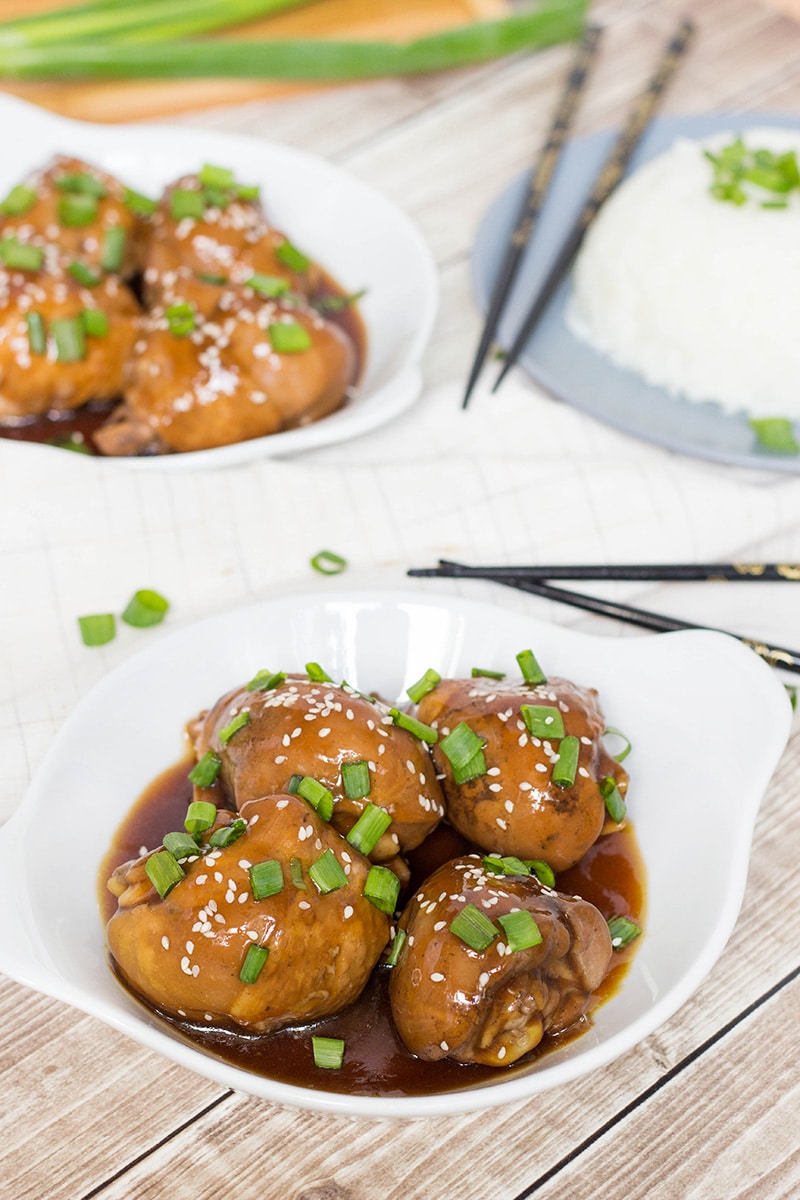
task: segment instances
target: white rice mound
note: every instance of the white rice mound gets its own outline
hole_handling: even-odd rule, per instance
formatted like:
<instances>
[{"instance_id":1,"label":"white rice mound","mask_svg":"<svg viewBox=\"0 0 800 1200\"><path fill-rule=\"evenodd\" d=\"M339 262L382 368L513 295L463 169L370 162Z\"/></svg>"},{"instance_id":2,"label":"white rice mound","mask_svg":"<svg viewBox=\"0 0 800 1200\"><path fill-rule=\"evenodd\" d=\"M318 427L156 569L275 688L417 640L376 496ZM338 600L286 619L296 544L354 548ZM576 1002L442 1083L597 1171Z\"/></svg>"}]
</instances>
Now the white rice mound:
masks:
<instances>
[{"instance_id":1,"label":"white rice mound","mask_svg":"<svg viewBox=\"0 0 800 1200\"><path fill-rule=\"evenodd\" d=\"M787 209L764 209L754 195L766 193L754 188L746 205L738 207L710 196L713 168L702 152L731 144L739 130L702 141L678 140L669 151L641 167L613 193L589 231L574 267L574 291L566 318L572 332L621 366L638 372L649 382L694 401L714 401L729 411L747 410L753 416L800 417L800 192L792 192ZM800 161L800 133L776 128L752 128L739 133L748 149L797 150Z\"/></svg>"}]
</instances>

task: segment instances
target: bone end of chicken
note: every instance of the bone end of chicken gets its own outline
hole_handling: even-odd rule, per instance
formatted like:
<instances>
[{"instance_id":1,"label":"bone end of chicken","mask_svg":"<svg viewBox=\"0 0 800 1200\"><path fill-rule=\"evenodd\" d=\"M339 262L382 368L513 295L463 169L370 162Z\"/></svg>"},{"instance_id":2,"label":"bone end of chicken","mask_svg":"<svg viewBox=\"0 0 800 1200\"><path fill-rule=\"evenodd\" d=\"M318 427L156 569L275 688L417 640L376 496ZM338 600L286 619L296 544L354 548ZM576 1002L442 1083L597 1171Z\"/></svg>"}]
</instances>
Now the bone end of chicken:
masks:
<instances>
[{"instance_id":1,"label":"bone end of chicken","mask_svg":"<svg viewBox=\"0 0 800 1200\"><path fill-rule=\"evenodd\" d=\"M531 877L495 876L486 871L479 856L470 856L447 863L428 878L406 907L399 925L407 935L390 980L390 1001L394 1022L407 1049L424 1060L450 1059L504 1068L536 1048L544 1036L563 1033L582 1019L609 968L612 950L608 927L600 912L589 902L550 891ZM497 936L484 951L474 950L449 929L453 920L470 903L496 925ZM530 913L539 929L542 942L525 950L511 951L497 918L520 909Z\"/></svg>"},{"instance_id":2,"label":"bone end of chicken","mask_svg":"<svg viewBox=\"0 0 800 1200\"><path fill-rule=\"evenodd\" d=\"M529 859L543 859L557 872L575 864L599 837L605 820L605 803L598 786L604 777L614 776L623 795L627 788L628 774L605 750L601 741L606 724L595 691L555 677L542 684L509 683L480 679L445 679L419 703L418 716L442 732L465 722L482 741L487 773L463 783L455 783L451 765L438 742L433 748L433 758L441 775L449 822L472 843L487 851ZM562 788L553 783L553 768L559 753L559 740L534 736L527 727L522 710L524 705L557 708L563 721L564 733L579 738L579 758L574 784Z\"/></svg>"},{"instance_id":3,"label":"bone end of chicken","mask_svg":"<svg viewBox=\"0 0 800 1200\"><path fill-rule=\"evenodd\" d=\"M107 943L116 968L132 989L157 1008L196 1021L265 1032L335 1013L358 997L389 937L390 919L362 895L370 864L296 796L276 795L255 800L241 808L248 829L235 843L183 862L185 877L162 900L153 889L133 893L107 924ZM253 899L248 866L273 859L281 864L284 885L278 893L261 900ZM309 867L330 848L346 875L346 884L322 895L309 875ZM239 975L251 944L268 948L269 954L255 983L243 983ZM134 886L143 868L140 859L117 874L114 890L118 892L128 873ZM305 890L292 883L290 859L300 862Z\"/></svg>"}]
</instances>

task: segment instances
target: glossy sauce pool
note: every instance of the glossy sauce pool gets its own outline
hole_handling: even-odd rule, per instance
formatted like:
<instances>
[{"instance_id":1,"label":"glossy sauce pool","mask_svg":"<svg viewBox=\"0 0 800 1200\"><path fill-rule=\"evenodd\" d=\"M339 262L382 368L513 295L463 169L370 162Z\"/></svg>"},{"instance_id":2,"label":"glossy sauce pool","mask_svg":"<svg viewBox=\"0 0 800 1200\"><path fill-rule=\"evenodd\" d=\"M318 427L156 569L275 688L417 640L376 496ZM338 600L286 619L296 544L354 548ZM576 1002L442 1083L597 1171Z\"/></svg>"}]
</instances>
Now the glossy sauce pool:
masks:
<instances>
[{"instance_id":1,"label":"glossy sauce pool","mask_svg":"<svg viewBox=\"0 0 800 1200\"><path fill-rule=\"evenodd\" d=\"M316 1022L266 1035L256 1035L191 1023L155 1010L176 1034L216 1057L242 1069L300 1087L357 1095L410 1096L452 1091L509 1075L584 1032L591 1022L587 1017L560 1038L545 1038L538 1048L507 1070L450 1061L425 1062L409 1054L398 1037L390 1015L387 990L390 968L378 965L362 995L344 1011ZM624 915L641 924L645 903L645 872L631 825L602 836L576 866L556 877L556 889L581 896L595 904L605 916ZM186 778L194 759L178 763L155 780L133 807L118 831L101 867L98 884L101 911L105 922L116 912L116 898L106 889L106 881L115 867L160 844L165 832L181 829L193 788ZM403 896L408 895L440 864L474 849L450 827L442 825L408 858L413 877ZM314 1066L311 1035L343 1038L347 1048L342 1069L331 1071ZM614 965L597 993L595 1007L617 992L637 945L615 952Z\"/></svg>"}]
</instances>

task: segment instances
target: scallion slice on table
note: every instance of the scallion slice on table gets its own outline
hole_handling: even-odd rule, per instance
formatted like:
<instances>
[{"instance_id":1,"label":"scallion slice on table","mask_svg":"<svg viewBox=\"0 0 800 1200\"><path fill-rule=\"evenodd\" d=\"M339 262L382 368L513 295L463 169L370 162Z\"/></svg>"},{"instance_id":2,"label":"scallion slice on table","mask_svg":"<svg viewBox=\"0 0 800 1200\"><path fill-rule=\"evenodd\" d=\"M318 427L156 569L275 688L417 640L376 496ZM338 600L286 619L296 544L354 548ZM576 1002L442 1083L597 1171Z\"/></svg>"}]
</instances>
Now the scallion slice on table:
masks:
<instances>
[{"instance_id":1,"label":"scallion slice on table","mask_svg":"<svg viewBox=\"0 0 800 1200\"><path fill-rule=\"evenodd\" d=\"M250 985L257 981L269 955L269 948L252 942L248 948L239 975L240 982Z\"/></svg>"},{"instance_id":2,"label":"scallion slice on table","mask_svg":"<svg viewBox=\"0 0 800 1200\"><path fill-rule=\"evenodd\" d=\"M364 885L363 894L375 907L386 914L390 915L395 911L400 893L400 881L393 871L383 866L375 865L371 867Z\"/></svg>"},{"instance_id":3,"label":"scallion slice on table","mask_svg":"<svg viewBox=\"0 0 800 1200\"><path fill-rule=\"evenodd\" d=\"M149 856L145 864L145 870L153 885L161 898L165 898L174 887L185 877L185 873L173 855L167 850L161 850Z\"/></svg>"},{"instance_id":4,"label":"scallion slice on table","mask_svg":"<svg viewBox=\"0 0 800 1200\"><path fill-rule=\"evenodd\" d=\"M205 788L211 787L215 782L219 774L223 761L209 749L203 756L189 774L188 778L195 786Z\"/></svg>"},{"instance_id":5,"label":"scallion slice on table","mask_svg":"<svg viewBox=\"0 0 800 1200\"><path fill-rule=\"evenodd\" d=\"M327 575L334 575L342 573L347 568L347 560L342 556L334 552L327 550L321 550L311 558L310 563L313 569L322 574Z\"/></svg>"},{"instance_id":6,"label":"scallion slice on table","mask_svg":"<svg viewBox=\"0 0 800 1200\"><path fill-rule=\"evenodd\" d=\"M797 455L800 451L800 445L795 435L792 423L787 418L775 417L768 418L750 418L749 423L755 434L760 445L775 453L790 455Z\"/></svg>"},{"instance_id":7,"label":"scallion slice on table","mask_svg":"<svg viewBox=\"0 0 800 1200\"><path fill-rule=\"evenodd\" d=\"M366 856L370 854L390 825L392 820L390 814L380 807L370 803L360 815L358 820L347 834L347 841L356 849Z\"/></svg>"},{"instance_id":8,"label":"scallion slice on table","mask_svg":"<svg viewBox=\"0 0 800 1200\"><path fill-rule=\"evenodd\" d=\"M320 1068L327 1069L340 1069L343 1062L345 1043L343 1039L318 1036L312 1036L312 1049L315 1065Z\"/></svg>"},{"instance_id":9,"label":"scallion slice on table","mask_svg":"<svg viewBox=\"0 0 800 1200\"><path fill-rule=\"evenodd\" d=\"M498 937L498 928L478 909L471 902L464 907L450 923L449 929L462 941L475 951L482 952Z\"/></svg>"},{"instance_id":10,"label":"scallion slice on table","mask_svg":"<svg viewBox=\"0 0 800 1200\"><path fill-rule=\"evenodd\" d=\"M116 632L116 623L114 615L110 613L94 614L79 617L78 621L82 640L85 645L92 647L106 644L114 639Z\"/></svg>"},{"instance_id":11,"label":"scallion slice on table","mask_svg":"<svg viewBox=\"0 0 800 1200\"><path fill-rule=\"evenodd\" d=\"M159 593L151 589L140 589L134 593L122 614L122 620L133 627L142 628L153 626L162 622L169 608L169 602Z\"/></svg>"}]
</instances>

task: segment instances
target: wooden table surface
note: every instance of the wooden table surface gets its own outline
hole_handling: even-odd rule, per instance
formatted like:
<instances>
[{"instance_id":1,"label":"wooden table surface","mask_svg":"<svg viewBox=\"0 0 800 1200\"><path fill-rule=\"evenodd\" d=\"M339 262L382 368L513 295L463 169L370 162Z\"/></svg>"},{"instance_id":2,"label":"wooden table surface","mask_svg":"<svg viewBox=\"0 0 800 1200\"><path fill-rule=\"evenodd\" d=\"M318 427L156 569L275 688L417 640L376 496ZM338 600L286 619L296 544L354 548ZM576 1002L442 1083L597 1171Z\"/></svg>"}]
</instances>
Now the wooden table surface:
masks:
<instances>
[{"instance_id":1,"label":"wooden table surface","mask_svg":"<svg viewBox=\"0 0 800 1200\"><path fill-rule=\"evenodd\" d=\"M410 1197L509 1200L530 1196L563 1200L777 1200L800 1196L800 1090L797 1069L797 1032L800 1015L800 907L794 882L800 831L800 736L795 732L759 813L745 904L727 949L699 991L669 1022L620 1060L584 1079L518 1106L425 1122L381 1123L284 1110L222 1088L165 1061L87 1016L0 977L0 1196L5 1200L167 1200L398 1200ZM462 377L480 327L469 285L469 252L477 221L498 190L529 163L544 134L572 50L562 46L543 53L436 78L379 82L177 117L185 124L278 139L321 154L379 186L419 222L440 267L442 311L424 363L428 384ZM670 112L749 109L800 112L800 26L771 8L746 0L599 0L592 12L609 27L602 58L578 122L581 132L617 123L649 72L664 39L687 8L699 24L696 44L664 106Z\"/></svg>"}]
</instances>

